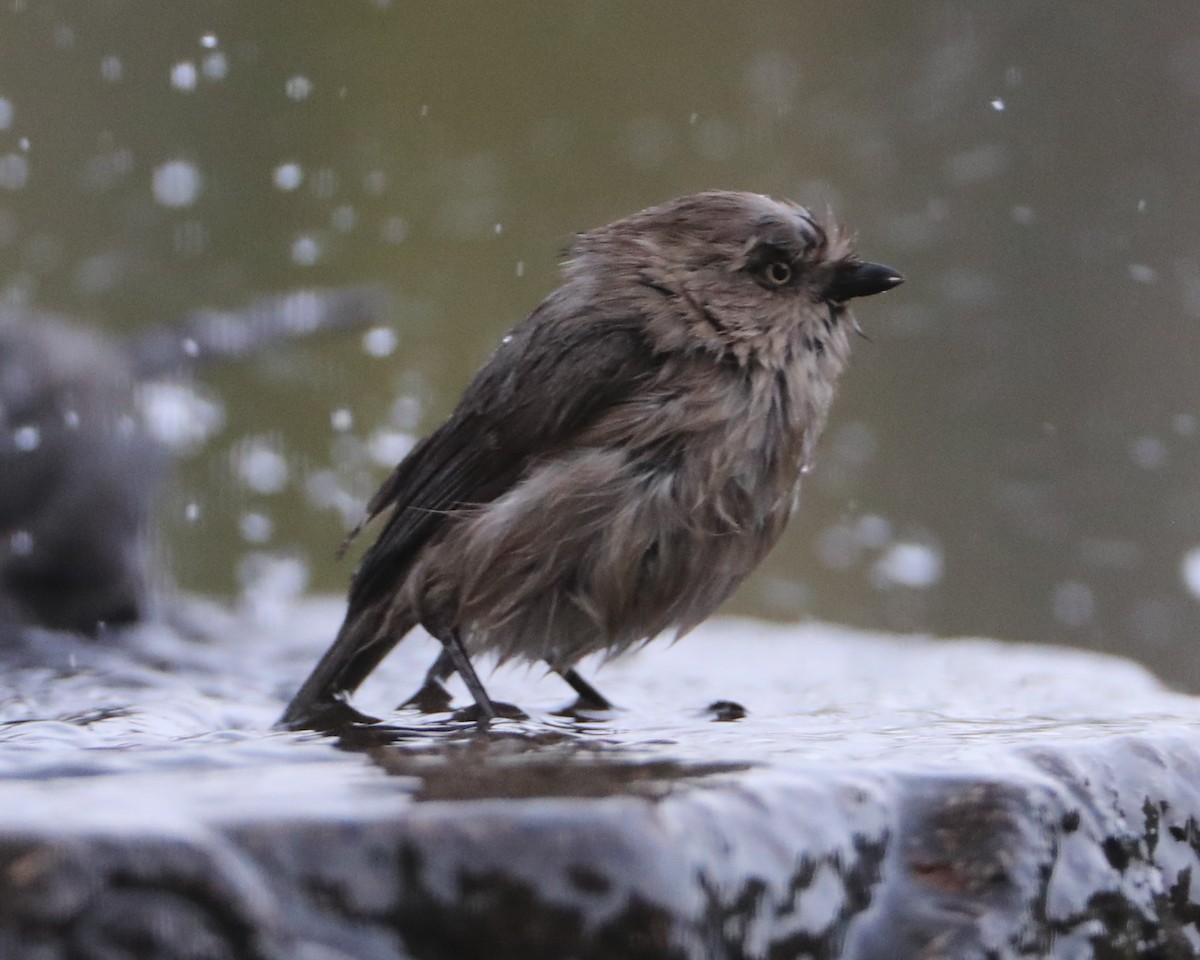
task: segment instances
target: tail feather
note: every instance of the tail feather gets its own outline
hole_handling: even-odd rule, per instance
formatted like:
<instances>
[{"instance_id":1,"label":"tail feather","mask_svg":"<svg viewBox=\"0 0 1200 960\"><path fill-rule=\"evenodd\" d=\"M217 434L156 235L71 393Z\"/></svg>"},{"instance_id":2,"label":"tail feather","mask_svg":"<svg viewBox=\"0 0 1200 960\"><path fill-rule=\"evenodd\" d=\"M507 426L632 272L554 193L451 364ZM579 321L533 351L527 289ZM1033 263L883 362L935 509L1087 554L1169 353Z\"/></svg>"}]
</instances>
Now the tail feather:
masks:
<instances>
[{"instance_id":1,"label":"tail feather","mask_svg":"<svg viewBox=\"0 0 1200 960\"><path fill-rule=\"evenodd\" d=\"M327 729L341 725L348 719L363 719L362 715L354 713L345 701L346 697L355 690L395 646L416 624L416 616L408 609L397 614L388 602L379 602L357 616L348 615L333 643L287 706L277 726L287 729Z\"/></svg>"}]
</instances>

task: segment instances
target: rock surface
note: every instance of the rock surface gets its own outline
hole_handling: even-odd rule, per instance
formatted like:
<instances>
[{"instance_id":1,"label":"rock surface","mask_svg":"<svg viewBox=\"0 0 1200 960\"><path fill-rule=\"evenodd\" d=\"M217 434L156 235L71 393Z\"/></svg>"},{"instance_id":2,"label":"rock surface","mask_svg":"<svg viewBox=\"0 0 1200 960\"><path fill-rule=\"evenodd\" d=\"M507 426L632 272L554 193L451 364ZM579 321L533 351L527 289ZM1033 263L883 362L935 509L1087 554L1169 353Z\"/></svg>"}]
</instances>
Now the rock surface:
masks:
<instances>
[{"instance_id":1,"label":"rock surface","mask_svg":"<svg viewBox=\"0 0 1200 960\"><path fill-rule=\"evenodd\" d=\"M660 645L586 675L625 709L585 722L552 714L568 692L555 677L522 670L496 673L491 691L530 709L530 721L500 721L486 738L448 716L387 711L408 694L430 656L432 641L407 641L358 704L387 720L330 738L270 731L282 702L335 628L341 610L335 601L308 601L238 618L198 609L212 642L196 644L147 626L118 653L45 632L13 648L0 703L0 956L18 958L446 958L992 958L1184 958L1200 953L1200 738L1200 701L1169 692L1137 666L1107 657L978 641L937 642L859 634L831 627L784 628L745 622L714 622L675 646ZM718 723L738 711L704 709L718 699L745 706L745 718Z\"/></svg>"}]
</instances>

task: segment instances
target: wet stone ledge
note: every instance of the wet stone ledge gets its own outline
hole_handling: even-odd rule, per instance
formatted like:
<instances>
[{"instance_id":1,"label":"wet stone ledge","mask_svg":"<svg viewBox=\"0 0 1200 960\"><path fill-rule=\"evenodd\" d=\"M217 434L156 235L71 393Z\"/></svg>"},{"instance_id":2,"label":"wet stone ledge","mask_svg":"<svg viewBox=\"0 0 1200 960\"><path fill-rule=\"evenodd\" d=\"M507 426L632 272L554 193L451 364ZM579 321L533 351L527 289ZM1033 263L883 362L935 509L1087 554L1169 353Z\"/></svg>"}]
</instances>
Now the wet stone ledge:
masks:
<instances>
[{"instance_id":1,"label":"wet stone ledge","mask_svg":"<svg viewBox=\"0 0 1200 960\"><path fill-rule=\"evenodd\" d=\"M385 710L410 689L433 650L428 642L408 642L361 698L386 721L332 738L269 731L283 699L336 625L338 604L313 601L244 619L201 610L212 639L202 644L147 628L104 650L49 633L8 642L6 683L0 694L0 958L284 958L302 960L630 958L1186 958L1200 951L1200 737L1200 702L1166 690L1138 667L1109 657L977 641L931 642L822 627L786 628L736 621L714 622L682 642L584 672L625 709L587 723L553 713L567 698L560 682L537 671L498 671L493 692L531 708L529 722L502 721L486 738L439 715ZM721 698L745 705L744 719L718 723L704 706Z\"/></svg>"}]
</instances>

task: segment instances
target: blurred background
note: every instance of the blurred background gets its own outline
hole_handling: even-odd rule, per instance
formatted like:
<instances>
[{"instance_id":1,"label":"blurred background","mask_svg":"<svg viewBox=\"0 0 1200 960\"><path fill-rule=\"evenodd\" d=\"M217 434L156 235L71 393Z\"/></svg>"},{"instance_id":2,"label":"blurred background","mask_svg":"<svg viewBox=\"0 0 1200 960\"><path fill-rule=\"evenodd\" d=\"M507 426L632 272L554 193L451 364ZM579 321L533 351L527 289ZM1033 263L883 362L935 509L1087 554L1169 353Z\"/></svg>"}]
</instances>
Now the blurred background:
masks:
<instances>
[{"instance_id":1,"label":"blurred background","mask_svg":"<svg viewBox=\"0 0 1200 960\"><path fill-rule=\"evenodd\" d=\"M417 436L436 425L501 335L557 284L557 260L574 233L682 193L713 187L756 190L832 210L859 234L863 255L900 268L909 283L857 308L864 330L793 528L728 610L781 620L824 619L866 627L1068 644L1132 655L1178 686L1200 690L1200 375L1200 7L1176 0L1155 4L905 2L832 3L627 2L474 4L372 0L164 4L153 0L4 0L0 15L0 299L61 312L121 337L200 307L235 307L256 295L312 285L383 283L393 292L390 314L369 332L294 344L203 376L190 403L198 426L160 508L171 575L186 589L236 601L251 583L274 576L290 591L342 592L352 565L332 553L366 497Z\"/></svg>"}]
</instances>

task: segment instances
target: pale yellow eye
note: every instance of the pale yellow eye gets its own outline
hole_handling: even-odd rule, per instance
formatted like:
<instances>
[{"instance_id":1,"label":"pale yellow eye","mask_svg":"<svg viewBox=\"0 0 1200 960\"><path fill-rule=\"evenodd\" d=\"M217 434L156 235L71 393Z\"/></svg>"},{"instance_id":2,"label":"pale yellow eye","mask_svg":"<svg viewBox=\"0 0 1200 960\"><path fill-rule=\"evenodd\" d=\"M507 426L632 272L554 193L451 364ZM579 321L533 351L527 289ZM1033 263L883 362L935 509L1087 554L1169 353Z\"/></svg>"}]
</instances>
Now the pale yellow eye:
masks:
<instances>
[{"instance_id":1,"label":"pale yellow eye","mask_svg":"<svg viewBox=\"0 0 1200 960\"><path fill-rule=\"evenodd\" d=\"M764 279L772 286L780 287L785 285L791 281L793 274L793 268L787 261L776 260L769 263L765 268L763 272Z\"/></svg>"}]
</instances>

